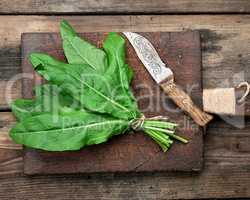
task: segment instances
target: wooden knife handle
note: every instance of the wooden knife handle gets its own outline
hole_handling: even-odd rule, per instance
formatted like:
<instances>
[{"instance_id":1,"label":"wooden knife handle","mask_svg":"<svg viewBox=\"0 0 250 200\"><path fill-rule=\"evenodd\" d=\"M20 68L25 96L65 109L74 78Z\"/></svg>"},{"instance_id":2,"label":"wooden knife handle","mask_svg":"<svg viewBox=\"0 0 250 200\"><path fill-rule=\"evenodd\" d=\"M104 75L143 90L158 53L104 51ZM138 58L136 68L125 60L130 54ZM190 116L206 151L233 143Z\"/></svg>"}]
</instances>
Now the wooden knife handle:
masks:
<instances>
[{"instance_id":1,"label":"wooden knife handle","mask_svg":"<svg viewBox=\"0 0 250 200\"><path fill-rule=\"evenodd\" d=\"M173 82L164 82L166 83L161 83L161 86L166 94L175 102L177 106L178 106L185 112L189 114L198 125L203 126L204 126L213 118L212 115L207 114L195 105L189 95L187 94L179 87Z\"/></svg>"}]
</instances>

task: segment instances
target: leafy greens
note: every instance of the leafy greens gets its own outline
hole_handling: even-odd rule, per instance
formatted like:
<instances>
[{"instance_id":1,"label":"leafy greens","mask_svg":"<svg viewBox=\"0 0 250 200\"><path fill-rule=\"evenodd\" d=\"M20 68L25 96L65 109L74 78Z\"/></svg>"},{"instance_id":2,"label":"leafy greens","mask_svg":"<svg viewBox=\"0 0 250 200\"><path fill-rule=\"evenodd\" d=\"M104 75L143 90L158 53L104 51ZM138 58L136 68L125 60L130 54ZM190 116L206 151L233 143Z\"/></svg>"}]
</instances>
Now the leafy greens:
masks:
<instances>
[{"instance_id":1,"label":"leafy greens","mask_svg":"<svg viewBox=\"0 0 250 200\"><path fill-rule=\"evenodd\" d=\"M176 139L184 143L188 141L174 134L177 125L169 122L155 119L145 118L143 114L139 111L136 101L130 89L130 84L134 73L125 61L125 39L118 34L111 32L104 41L102 49L98 48L79 37L72 27L66 21L62 21L60 29L64 52L67 59L68 63L61 62L46 54L40 53L34 53L30 54L29 60L36 71L47 80L46 84L35 87L36 99L19 99L11 103L12 112L16 115L18 122L10 131L10 136L15 142L29 147L51 151L57 151L78 150L86 146L105 142L115 135L123 134L132 130L142 130L154 140L164 151L168 150L172 143L172 139Z\"/></svg>"}]
</instances>

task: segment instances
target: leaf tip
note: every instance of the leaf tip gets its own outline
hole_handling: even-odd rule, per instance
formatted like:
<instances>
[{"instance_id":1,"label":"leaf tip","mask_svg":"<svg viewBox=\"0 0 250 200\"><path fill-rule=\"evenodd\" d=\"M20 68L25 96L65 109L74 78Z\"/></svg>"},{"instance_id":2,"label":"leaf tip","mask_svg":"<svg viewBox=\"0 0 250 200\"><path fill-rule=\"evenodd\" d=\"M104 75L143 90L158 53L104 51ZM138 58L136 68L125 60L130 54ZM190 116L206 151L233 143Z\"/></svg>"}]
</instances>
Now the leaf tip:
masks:
<instances>
[{"instance_id":1,"label":"leaf tip","mask_svg":"<svg viewBox=\"0 0 250 200\"><path fill-rule=\"evenodd\" d=\"M72 37L76 36L76 33L72 26L69 24L69 22L63 19L62 21L61 19L60 26L60 30L61 36L63 39L67 37Z\"/></svg>"},{"instance_id":2,"label":"leaf tip","mask_svg":"<svg viewBox=\"0 0 250 200\"><path fill-rule=\"evenodd\" d=\"M35 68L41 64L40 58L41 54L39 53L33 53L29 54L29 58L28 56L30 62L33 66Z\"/></svg>"}]
</instances>

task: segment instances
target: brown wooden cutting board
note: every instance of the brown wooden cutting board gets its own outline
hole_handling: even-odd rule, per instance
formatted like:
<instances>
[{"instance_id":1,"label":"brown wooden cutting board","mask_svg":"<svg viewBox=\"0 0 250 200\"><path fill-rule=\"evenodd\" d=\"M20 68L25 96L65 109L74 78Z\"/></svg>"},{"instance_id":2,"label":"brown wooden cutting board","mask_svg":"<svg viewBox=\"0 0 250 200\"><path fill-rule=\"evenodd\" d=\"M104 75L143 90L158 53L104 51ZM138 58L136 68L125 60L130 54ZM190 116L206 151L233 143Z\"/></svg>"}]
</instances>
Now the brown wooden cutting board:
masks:
<instances>
[{"instance_id":1,"label":"brown wooden cutting board","mask_svg":"<svg viewBox=\"0 0 250 200\"><path fill-rule=\"evenodd\" d=\"M141 132L116 136L106 143L85 148L79 151L71 152L48 152L26 148L24 151L24 170L25 174L46 174L69 173L111 172L174 171L197 171L202 168L203 156L203 136L201 128L196 125L192 120L180 111L173 112L176 108L172 101L167 98L158 86L152 79L136 55L135 51L127 40L127 61L133 69L135 74L132 84L133 91L138 101L140 109L144 112L147 117L151 117L159 115L169 116L171 120L180 124L177 133L189 140L189 144L182 144L176 141L167 153L163 153L157 144L148 136ZM176 83L183 87L187 91L191 92L192 100L201 107L201 93L202 89L201 80L201 61L200 38L199 32L194 31L180 32L170 33L166 32L140 33L150 40L157 50L163 61L168 63L174 72ZM28 60L29 53L34 52L44 52L61 60L65 60L59 34L53 33L26 33L22 35L22 66L23 72L35 75L33 78L27 78L23 80L23 98L32 98L33 95L32 88L35 84L41 84L41 79L34 71ZM94 44L101 46L103 40L107 34L105 33L82 33L81 36Z\"/></svg>"}]
</instances>

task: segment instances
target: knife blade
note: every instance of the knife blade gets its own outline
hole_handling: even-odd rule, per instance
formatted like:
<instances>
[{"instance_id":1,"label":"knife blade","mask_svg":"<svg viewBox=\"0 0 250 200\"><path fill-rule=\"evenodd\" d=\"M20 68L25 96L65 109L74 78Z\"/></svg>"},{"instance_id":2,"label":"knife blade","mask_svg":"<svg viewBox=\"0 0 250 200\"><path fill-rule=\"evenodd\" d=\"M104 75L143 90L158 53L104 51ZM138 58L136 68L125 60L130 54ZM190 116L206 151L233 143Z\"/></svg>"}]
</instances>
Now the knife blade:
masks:
<instances>
[{"instance_id":1,"label":"knife blade","mask_svg":"<svg viewBox=\"0 0 250 200\"><path fill-rule=\"evenodd\" d=\"M178 106L185 112L190 115L197 124L201 126L205 126L213 117L203 111L195 105L189 95L184 92L180 87L175 84L174 79L174 75L172 71L161 59L159 55L156 50L150 42L150 41L141 35L133 32L123 32L123 33L134 48L137 55L152 77L161 87L164 91L176 104Z\"/></svg>"}]
</instances>

